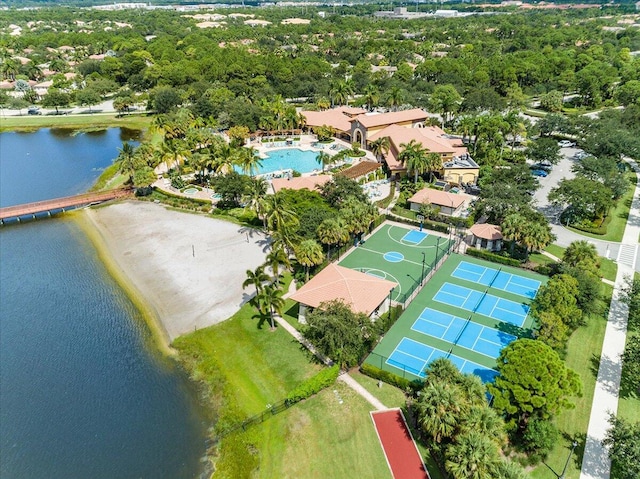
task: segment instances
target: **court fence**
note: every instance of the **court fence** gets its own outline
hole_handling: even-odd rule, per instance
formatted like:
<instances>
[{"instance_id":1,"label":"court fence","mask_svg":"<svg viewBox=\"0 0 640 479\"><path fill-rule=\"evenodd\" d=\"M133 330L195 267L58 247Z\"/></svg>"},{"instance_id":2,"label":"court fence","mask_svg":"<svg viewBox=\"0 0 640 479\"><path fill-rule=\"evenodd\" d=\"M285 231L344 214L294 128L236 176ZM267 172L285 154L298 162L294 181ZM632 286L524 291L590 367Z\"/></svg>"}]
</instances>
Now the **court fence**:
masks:
<instances>
[{"instance_id":1,"label":"court fence","mask_svg":"<svg viewBox=\"0 0 640 479\"><path fill-rule=\"evenodd\" d=\"M399 364L394 366L395 369L402 371L401 373L396 372L392 372L387 368L386 368L388 357L372 352L367 359L367 363L386 373L384 376L391 375L396 376L405 381L421 381L421 371L418 371L408 366ZM385 380L382 376L376 379ZM392 384L394 383L391 381L384 381ZM367 368L363 368L363 372L367 370Z\"/></svg>"},{"instance_id":2,"label":"court fence","mask_svg":"<svg viewBox=\"0 0 640 479\"><path fill-rule=\"evenodd\" d=\"M439 255L439 250L437 250L435 259L424 272L419 279L412 284L408 291L405 292L395 299L395 302L402 305L405 309L418 294L422 288L433 276L439 269L453 251L458 249L461 240L459 237L455 237L447 244L447 248L443 250L441 258Z\"/></svg>"}]
</instances>

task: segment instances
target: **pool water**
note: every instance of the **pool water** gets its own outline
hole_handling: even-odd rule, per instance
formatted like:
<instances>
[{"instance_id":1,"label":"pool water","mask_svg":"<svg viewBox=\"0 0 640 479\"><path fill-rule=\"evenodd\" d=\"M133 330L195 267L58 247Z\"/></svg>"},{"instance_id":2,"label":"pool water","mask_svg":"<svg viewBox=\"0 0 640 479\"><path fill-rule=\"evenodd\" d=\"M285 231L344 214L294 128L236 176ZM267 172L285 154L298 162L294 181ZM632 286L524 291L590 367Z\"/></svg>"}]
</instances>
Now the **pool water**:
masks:
<instances>
[{"instance_id":1,"label":"pool water","mask_svg":"<svg viewBox=\"0 0 640 479\"><path fill-rule=\"evenodd\" d=\"M283 149L268 151L267 158L261 160L261 165L258 169L257 174L263 174L277 171L291 169L303 173L308 173L322 168L321 164L318 163L316 159L318 152L314 151L305 151L293 148Z\"/></svg>"}]
</instances>

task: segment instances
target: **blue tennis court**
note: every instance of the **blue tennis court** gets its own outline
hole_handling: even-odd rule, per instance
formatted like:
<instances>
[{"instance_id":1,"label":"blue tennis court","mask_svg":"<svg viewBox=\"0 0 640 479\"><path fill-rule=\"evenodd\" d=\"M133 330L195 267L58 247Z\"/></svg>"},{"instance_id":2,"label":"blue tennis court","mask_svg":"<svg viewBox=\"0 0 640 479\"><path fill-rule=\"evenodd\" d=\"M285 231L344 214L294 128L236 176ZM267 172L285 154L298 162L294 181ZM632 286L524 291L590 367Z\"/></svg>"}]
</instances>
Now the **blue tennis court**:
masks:
<instances>
[{"instance_id":1,"label":"blue tennis court","mask_svg":"<svg viewBox=\"0 0 640 479\"><path fill-rule=\"evenodd\" d=\"M429 363L441 357L447 358L455 364L462 373L474 374L480 377L484 383L492 381L499 374L494 370L459 357L441 350L423 344L406 337L404 337L398 344L386 362L389 365L410 373L421 378L425 377L424 370Z\"/></svg>"},{"instance_id":2,"label":"blue tennis court","mask_svg":"<svg viewBox=\"0 0 640 479\"><path fill-rule=\"evenodd\" d=\"M529 311L529 306L478 291L446 282L434 296L433 300L486 316L521 327L524 323Z\"/></svg>"},{"instance_id":3,"label":"blue tennis court","mask_svg":"<svg viewBox=\"0 0 640 479\"><path fill-rule=\"evenodd\" d=\"M414 323L411 329L420 333L444 340L456 345L475 351L495 359L499 356L502 349L517 338L513 335L507 334L492 328L426 307Z\"/></svg>"},{"instance_id":4,"label":"blue tennis court","mask_svg":"<svg viewBox=\"0 0 640 479\"><path fill-rule=\"evenodd\" d=\"M505 291L528 298L533 299L536 295L541 283L540 281L513 274L472 263L461 261L451 275L454 277L480 284L484 286L488 286Z\"/></svg>"},{"instance_id":5,"label":"blue tennis court","mask_svg":"<svg viewBox=\"0 0 640 479\"><path fill-rule=\"evenodd\" d=\"M402 241L416 245L421 243L428 235L428 233L421 231L415 230L411 230L404 235L401 240Z\"/></svg>"}]
</instances>

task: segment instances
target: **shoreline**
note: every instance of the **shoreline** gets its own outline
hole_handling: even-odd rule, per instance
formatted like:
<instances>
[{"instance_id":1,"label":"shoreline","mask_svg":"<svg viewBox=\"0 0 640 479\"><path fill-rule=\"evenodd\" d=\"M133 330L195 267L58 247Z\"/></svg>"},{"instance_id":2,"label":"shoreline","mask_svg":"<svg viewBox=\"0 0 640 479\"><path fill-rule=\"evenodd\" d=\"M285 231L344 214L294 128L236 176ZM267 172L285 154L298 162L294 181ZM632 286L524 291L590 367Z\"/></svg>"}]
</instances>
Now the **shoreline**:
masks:
<instances>
[{"instance_id":1,"label":"shoreline","mask_svg":"<svg viewBox=\"0 0 640 479\"><path fill-rule=\"evenodd\" d=\"M176 355L170 344L178 337L198 329L216 324L230 318L251 296L241 288L248 268L252 270L264 262L266 239L263 234L219 219L175 211L153 203L130 200L82 210L77 217L78 223L93 244L99 257L111 275L120 285L143 315L160 350L166 355Z\"/></svg>"}]
</instances>

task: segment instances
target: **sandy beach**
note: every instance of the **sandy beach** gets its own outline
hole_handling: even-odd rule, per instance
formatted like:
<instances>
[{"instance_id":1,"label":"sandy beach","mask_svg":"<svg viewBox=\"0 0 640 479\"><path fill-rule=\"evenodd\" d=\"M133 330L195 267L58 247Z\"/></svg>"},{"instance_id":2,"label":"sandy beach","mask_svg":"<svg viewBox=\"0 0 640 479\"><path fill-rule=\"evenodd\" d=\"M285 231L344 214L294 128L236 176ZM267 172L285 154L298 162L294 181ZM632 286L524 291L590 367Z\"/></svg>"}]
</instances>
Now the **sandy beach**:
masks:
<instances>
[{"instance_id":1,"label":"sandy beach","mask_svg":"<svg viewBox=\"0 0 640 479\"><path fill-rule=\"evenodd\" d=\"M267 241L262 233L221 220L169 210L161 205L145 202L130 201L84 211L85 216L96 231L99 240L117 269L137 291L152 310L167 340L171 342L180 335L218 323L232 316L250 297L253 289L242 290L242 284L246 277L246 270L255 268L264 262Z\"/></svg>"}]
</instances>

